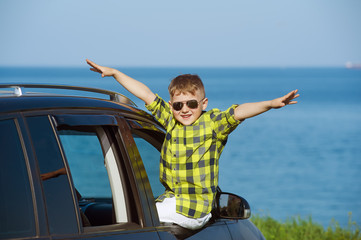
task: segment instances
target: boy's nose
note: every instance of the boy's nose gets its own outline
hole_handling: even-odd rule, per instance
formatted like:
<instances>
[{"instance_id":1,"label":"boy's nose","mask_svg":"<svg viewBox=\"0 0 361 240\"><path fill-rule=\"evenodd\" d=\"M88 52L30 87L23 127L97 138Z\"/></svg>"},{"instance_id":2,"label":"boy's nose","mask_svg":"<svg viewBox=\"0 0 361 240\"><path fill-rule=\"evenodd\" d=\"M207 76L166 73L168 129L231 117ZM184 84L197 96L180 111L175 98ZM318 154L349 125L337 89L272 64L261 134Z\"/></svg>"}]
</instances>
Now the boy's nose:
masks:
<instances>
[{"instance_id":1,"label":"boy's nose","mask_svg":"<svg viewBox=\"0 0 361 240\"><path fill-rule=\"evenodd\" d=\"M188 112L189 110L189 106L188 108L187 104L183 104L181 111L184 112Z\"/></svg>"}]
</instances>

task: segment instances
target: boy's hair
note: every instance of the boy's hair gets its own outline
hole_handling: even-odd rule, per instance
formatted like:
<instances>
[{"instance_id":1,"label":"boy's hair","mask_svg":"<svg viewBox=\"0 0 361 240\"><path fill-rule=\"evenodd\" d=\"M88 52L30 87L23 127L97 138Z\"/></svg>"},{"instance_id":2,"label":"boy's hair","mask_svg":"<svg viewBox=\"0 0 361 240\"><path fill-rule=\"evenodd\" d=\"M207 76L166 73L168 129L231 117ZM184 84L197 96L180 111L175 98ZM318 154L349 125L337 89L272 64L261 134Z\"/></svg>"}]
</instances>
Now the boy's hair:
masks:
<instances>
[{"instance_id":1,"label":"boy's hair","mask_svg":"<svg viewBox=\"0 0 361 240\"><path fill-rule=\"evenodd\" d=\"M171 97L172 97L176 94L185 93L190 93L194 95L197 90L198 90L203 94L203 98L205 97L205 93L204 86L202 82L202 81L198 75L188 74L184 74L178 76L172 80L168 87L168 90Z\"/></svg>"}]
</instances>

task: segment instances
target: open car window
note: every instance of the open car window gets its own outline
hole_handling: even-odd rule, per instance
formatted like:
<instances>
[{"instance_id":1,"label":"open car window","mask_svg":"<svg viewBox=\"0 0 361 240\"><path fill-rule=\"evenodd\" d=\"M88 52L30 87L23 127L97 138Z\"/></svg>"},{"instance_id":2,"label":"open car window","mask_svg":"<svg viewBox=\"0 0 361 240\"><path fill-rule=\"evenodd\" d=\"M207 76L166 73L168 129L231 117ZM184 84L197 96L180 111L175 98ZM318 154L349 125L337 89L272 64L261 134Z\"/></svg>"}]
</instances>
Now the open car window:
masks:
<instances>
[{"instance_id":1,"label":"open car window","mask_svg":"<svg viewBox=\"0 0 361 240\"><path fill-rule=\"evenodd\" d=\"M164 192L164 188L159 179L159 164L160 152L151 144L145 139L135 133L133 133L133 137L137 146L139 152L143 162L144 167L145 167L154 197L156 198Z\"/></svg>"},{"instance_id":2,"label":"open car window","mask_svg":"<svg viewBox=\"0 0 361 240\"><path fill-rule=\"evenodd\" d=\"M108 225L117 223L128 222L127 211L124 194L122 181L118 169L114 152L107 139L104 130L99 127L75 128L71 130L60 130L59 134L72 175L75 188L77 192L80 209L85 215L89 221L86 226L93 226Z\"/></svg>"},{"instance_id":3,"label":"open car window","mask_svg":"<svg viewBox=\"0 0 361 240\"><path fill-rule=\"evenodd\" d=\"M57 128L61 144L68 163L77 196L83 227L105 226L130 222L131 220L131 203L127 200L125 178L121 166L122 157L119 151L115 137L117 130L115 119L110 115L108 120L104 115L97 122L97 117L87 116L86 118L77 116L57 117L58 128ZM96 125L102 123L105 125Z\"/></svg>"},{"instance_id":4,"label":"open car window","mask_svg":"<svg viewBox=\"0 0 361 240\"><path fill-rule=\"evenodd\" d=\"M160 182L159 175L160 150L163 143L164 137L164 133L155 127L144 122L138 121L132 121L128 120L129 125L131 126L132 132L133 137L141 158L149 179L154 198L156 198L164 192L164 186Z\"/></svg>"}]
</instances>

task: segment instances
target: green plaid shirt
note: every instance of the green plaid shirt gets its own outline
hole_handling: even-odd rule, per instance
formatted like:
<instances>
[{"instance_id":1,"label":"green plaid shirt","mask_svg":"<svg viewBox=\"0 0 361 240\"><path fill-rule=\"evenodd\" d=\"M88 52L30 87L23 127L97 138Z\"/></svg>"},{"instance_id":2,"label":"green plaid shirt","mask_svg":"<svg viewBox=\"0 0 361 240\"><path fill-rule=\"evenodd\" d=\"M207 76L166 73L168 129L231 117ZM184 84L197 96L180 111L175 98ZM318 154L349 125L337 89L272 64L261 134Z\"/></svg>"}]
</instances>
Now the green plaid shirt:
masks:
<instances>
[{"instance_id":1,"label":"green plaid shirt","mask_svg":"<svg viewBox=\"0 0 361 240\"><path fill-rule=\"evenodd\" d=\"M241 123L234 118L234 110L237 105L233 105L223 113L216 108L202 114L192 125L185 126L175 120L171 110L169 104L157 95L156 100L146 107L165 128L167 132L161 151L160 166L160 180L166 189L165 193L158 197L157 201L162 201L167 197L176 196L176 211L188 217L197 218L203 217L207 214L211 212L213 202L218 184L218 176L219 168L218 161L222 151L227 141L228 135Z\"/></svg>"}]
</instances>

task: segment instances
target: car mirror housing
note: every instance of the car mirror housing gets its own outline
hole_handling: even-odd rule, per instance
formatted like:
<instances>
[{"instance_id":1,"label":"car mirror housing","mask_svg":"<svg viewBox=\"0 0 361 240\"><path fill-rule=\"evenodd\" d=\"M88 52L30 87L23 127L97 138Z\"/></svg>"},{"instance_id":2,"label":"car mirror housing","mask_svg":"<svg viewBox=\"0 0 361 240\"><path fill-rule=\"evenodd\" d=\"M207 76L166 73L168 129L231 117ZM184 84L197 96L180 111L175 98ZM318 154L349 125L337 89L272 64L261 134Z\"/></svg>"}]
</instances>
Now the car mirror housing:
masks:
<instances>
[{"instance_id":1,"label":"car mirror housing","mask_svg":"<svg viewBox=\"0 0 361 240\"><path fill-rule=\"evenodd\" d=\"M220 218L235 219L248 219L251 215L251 210L249 204L246 199L245 199L235 194L222 192L217 194L216 201L217 206L216 207L217 214Z\"/></svg>"}]
</instances>

